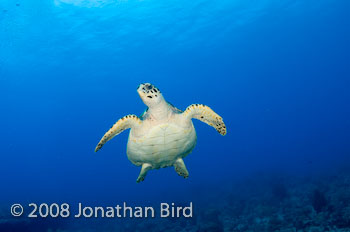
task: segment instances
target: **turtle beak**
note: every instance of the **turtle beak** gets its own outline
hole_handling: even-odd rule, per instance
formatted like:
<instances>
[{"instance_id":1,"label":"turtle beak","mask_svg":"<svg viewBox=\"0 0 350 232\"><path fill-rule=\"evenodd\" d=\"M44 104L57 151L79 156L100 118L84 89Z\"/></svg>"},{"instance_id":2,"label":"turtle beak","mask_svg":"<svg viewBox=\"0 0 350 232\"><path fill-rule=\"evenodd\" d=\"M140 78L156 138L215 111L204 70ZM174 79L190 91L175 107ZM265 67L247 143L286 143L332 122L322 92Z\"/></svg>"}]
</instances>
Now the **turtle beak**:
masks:
<instances>
[{"instance_id":1,"label":"turtle beak","mask_svg":"<svg viewBox=\"0 0 350 232\"><path fill-rule=\"evenodd\" d=\"M137 90L138 90L143 87L141 86L144 86L144 83L142 83L138 85Z\"/></svg>"},{"instance_id":2,"label":"turtle beak","mask_svg":"<svg viewBox=\"0 0 350 232\"><path fill-rule=\"evenodd\" d=\"M137 88L137 91L140 92L145 92L145 93L155 88L154 87L152 84L148 83L144 83L140 84Z\"/></svg>"},{"instance_id":3,"label":"turtle beak","mask_svg":"<svg viewBox=\"0 0 350 232\"><path fill-rule=\"evenodd\" d=\"M143 99L145 97L147 90L146 92L145 84L143 83L139 85L137 89L137 93L138 93L141 99Z\"/></svg>"}]
</instances>

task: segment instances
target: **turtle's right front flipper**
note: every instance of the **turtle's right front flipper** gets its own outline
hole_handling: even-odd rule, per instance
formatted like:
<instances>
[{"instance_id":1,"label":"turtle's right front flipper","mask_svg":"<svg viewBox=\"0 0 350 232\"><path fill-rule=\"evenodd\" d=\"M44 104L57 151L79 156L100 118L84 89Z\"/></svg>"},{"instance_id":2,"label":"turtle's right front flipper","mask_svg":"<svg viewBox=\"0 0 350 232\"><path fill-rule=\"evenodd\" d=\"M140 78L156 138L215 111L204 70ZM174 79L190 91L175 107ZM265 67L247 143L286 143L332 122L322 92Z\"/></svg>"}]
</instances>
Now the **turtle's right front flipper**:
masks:
<instances>
[{"instance_id":1,"label":"turtle's right front flipper","mask_svg":"<svg viewBox=\"0 0 350 232\"><path fill-rule=\"evenodd\" d=\"M95 153L96 152L100 149L101 149L104 144L123 131L130 128L135 127L141 124L141 120L135 115L127 115L120 119L107 131L98 144L95 149Z\"/></svg>"}]
</instances>

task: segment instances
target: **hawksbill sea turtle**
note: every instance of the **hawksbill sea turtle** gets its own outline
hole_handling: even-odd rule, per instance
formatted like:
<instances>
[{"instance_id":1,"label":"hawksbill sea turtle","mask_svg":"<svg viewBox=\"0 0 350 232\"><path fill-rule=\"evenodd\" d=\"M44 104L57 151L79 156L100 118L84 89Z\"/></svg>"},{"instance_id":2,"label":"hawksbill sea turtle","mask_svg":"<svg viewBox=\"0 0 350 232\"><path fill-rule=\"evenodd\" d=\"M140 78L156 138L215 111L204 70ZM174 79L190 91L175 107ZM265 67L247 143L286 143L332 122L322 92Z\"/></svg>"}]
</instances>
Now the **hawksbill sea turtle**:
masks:
<instances>
[{"instance_id":1,"label":"hawksbill sea turtle","mask_svg":"<svg viewBox=\"0 0 350 232\"><path fill-rule=\"evenodd\" d=\"M143 181L148 171L152 169L157 169L171 166L175 166L175 171L182 177L187 178L189 174L183 160L195 147L197 138L194 126L192 122L192 118L197 119L213 127L222 135L226 135L226 127L222 118L210 108L202 104L193 104L187 107L185 111L181 111L165 100L160 90L150 83L143 83L138 86L137 91L143 102L148 107L144 113L139 117L135 115L127 115L120 119L107 131L98 144L95 149L96 153L108 141L123 131L130 128L130 131L127 146L127 155L129 160L135 165L142 166L137 182Z\"/></svg>"}]
</instances>

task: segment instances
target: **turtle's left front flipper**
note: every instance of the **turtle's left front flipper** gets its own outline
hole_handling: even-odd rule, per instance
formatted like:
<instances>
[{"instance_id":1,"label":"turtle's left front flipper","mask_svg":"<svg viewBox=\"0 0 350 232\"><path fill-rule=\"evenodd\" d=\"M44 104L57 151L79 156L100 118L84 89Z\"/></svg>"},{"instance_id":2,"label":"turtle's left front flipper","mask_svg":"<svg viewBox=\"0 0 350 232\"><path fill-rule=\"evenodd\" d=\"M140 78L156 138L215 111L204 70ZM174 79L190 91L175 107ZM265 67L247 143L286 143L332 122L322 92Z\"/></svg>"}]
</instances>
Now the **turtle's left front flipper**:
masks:
<instances>
[{"instance_id":1,"label":"turtle's left front flipper","mask_svg":"<svg viewBox=\"0 0 350 232\"><path fill-rule=\"evenodd\" d=\"M217 114L209 107L202 104L193 104L188 107L187 108L183 113L187 118L195 118L213 127L222 135L226 135L227 130L222 118Z\"/></svg>"},{"instance_id":2,"label":"turtle's left front flipper","mask_svg":"<svg viewBox=\"0 0 350 232\"><path fill-rule=\"evenodd\" d=\"M101 149L104 144L123 131L130 128L135 127L141 124L141 120L135 115L127 115L120 119L107 131L98 144L95 149L95 153L96 152L100 149Z\"/></svg>"}]
</instances>

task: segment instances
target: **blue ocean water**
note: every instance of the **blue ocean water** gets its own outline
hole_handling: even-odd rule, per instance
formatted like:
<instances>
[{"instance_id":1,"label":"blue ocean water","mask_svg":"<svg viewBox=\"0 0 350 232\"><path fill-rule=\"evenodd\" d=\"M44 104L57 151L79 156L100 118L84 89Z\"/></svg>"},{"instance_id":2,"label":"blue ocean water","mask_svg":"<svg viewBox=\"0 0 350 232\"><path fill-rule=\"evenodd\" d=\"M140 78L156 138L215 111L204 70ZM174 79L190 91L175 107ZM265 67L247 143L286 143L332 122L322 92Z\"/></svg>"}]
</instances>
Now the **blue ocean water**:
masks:
<instances>
[{"instance_id":1,"label":"blue ocean water","mask_svg":"<svg viewBox=\"0 0 350 232\"><path fill-rule=\"evenodd\" d=\"M0 126L1 130L0 175L1 184L0 203L0 231L46 231L50 230L80 231L278 231L288 227L292 231L350 231L350 104L350 1L302 0L220 1L199 0L187 1L133 0L52 0L42 1L16 0L1 0L0 5L0 93L1 105ZM171 168L150 171L143 183L136 183L140 168L131 164L126 155L127 132L123 132L105 145L101 151L94 153L94 148L104 133L120 118L128 114L140 115L146 108L136 92L137 85L148 81L161 89L166 100L182 110L194 102L208 105L223 118L227 128L227 135L223 137L205 123L193 120L198 135L197 146L184 160L191 176L184 180ZM163 202L186 206L193 202L193 218L158 219L144 218L135 222L130 219L109 220L104 218L80 220L72 218L27 218L31 203L68 203L76 209L79 202L89 205L113 205L125 203L133 206L158 205ZM15 202L25 206L24 215L14 218L10 213L10 208ZM287 205L309 205L310 214L288 209ZM295 216L312 220L308 225L290 220ZM266 195L271 189L274 200L263 204ZM253 214L262 211L263 216Z\"/></svg>"}]
</instances>

